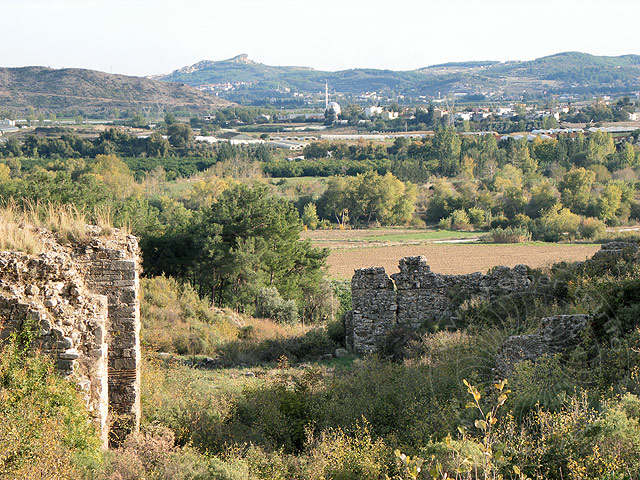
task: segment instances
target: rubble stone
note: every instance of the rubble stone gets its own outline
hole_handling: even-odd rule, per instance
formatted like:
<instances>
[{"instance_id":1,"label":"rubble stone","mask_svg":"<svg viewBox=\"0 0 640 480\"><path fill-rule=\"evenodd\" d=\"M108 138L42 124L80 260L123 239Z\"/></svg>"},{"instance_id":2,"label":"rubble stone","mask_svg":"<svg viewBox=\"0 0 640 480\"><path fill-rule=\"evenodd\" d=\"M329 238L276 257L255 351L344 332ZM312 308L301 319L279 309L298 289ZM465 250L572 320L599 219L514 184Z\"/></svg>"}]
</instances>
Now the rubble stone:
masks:
<instances>
[{"instance_id":1,"label":"rubble stone","mask_svg":"<svg viewBox=\"0 0 640 480\"><path fill-rule=\"evenodd\" d=\"M526 360L534 361L544 355L552 355L569 351L575 349L581 342L583 333L591 320L589 315L579 314L581 315L559 315L542 319L540 331L534 334L510 336L498 351L496 371L500 377L508 377L518 363Z\"/></svg>"}]
</instances>

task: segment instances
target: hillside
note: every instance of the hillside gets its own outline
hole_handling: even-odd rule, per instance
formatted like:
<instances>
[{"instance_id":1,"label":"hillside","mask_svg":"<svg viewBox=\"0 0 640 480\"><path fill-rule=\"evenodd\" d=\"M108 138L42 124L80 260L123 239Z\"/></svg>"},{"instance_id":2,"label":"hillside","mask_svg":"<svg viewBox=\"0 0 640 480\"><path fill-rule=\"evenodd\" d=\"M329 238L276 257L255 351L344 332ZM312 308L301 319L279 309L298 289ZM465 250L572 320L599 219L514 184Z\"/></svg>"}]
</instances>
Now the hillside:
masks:
<instances>
[{"instance_id":1,"label":"hillside","mask_svg":"<svg viewBox=\"0 0 640 480\"><path fill-rule=\"evenodd\" d=\"M529 61L494 62L486 61L445 63L408 71L399 71L372 69L354 69L332 72L303 67L271 66L254 62L244 55L221 61L202 61L157 78L164 81L179 82L194 86L223 83L247 83L242 88L244 92L255 93L286 87L301 93L316 93L323 90L325 79L329 82L332 91L355 95L366 92L391 90L396 93L410 96L433 95L450 93L487 94L507 98L518 98L525 92L531 95L540 95L544 92L558 94L597 94L605 92L626 92L640 89L640 55L628 55L616 57L595 56L578 52L566 52ZM220 95L235 98L232 91Z\"/></svg>"},{"instance_id":2,"label":"hillside","mask_svg":"<svg viewBox=\"0 0 640 480\"><path fill-rule=\"evenodd\" d=\"M74 68L54 69L43 67L24 67L20 68L0 68L0 107L26 112L31 107L47 113L68 114L78 111L86 115L108 113L114 109L129 109L154 112L184 110L196 112L206 112L229 105L227 101L185 85L158 81L140 77L110 74L91 70Z\"/></svg>"}]
</instances>

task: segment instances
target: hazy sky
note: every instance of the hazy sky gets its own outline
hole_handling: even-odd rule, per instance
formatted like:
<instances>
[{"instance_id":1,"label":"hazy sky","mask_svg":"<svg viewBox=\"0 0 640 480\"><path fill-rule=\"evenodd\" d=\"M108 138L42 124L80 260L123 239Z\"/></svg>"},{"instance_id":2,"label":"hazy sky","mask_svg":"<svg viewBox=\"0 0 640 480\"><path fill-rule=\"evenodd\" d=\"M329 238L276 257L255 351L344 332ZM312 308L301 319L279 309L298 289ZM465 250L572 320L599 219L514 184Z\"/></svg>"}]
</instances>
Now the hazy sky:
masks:
<instances>
[{"instance_id":1,"label":"hazy sky","mask_svg":"<svg viewBox=\"0 0 640 480\"><path fill-rule=\"evenodd\" d=\"M165 73L203 59L222 60L245 52L255 61L275 65L300 65L332 70L362 67L410 69L448 61L530 59L563 51L577 50L600 55L640 54L640 0L328 0L324 1L290 0L0 0L0 66L44 65L54 67L81 67L116 73L139 75Z\"/></svg>"}]
</instances>

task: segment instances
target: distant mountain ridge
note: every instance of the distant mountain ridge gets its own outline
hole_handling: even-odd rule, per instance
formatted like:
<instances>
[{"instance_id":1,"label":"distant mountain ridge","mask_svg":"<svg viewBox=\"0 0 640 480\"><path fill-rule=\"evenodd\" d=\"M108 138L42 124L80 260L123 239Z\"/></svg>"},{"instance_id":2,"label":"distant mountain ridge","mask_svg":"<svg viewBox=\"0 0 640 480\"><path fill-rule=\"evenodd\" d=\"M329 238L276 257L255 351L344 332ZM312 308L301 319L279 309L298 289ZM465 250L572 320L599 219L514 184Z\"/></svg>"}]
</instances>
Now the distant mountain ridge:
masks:
<instances>
[{"instance_id":1,"label":"distant mountain ridge","mask_svg":"<svg viewBox=\"0 0 640 480\"><path fill-rule=\"evenodd\" d=\"M488 61L452 62L405 71L360 68L333 72L295 66L272 66L254 62L245 54L221 61L206 60L177 70L167 75L154 77L162 81L179 82L194 86L227 83L248 83L255 89L272 89L276 87L287 87L299 92L316 93L324 88L324 82L328 81L333 91L350 94L359 94L369 91L392 90L397 93L412 96L457 93L502 95L506 97L516 97L525 92L534 95L545 92L561 94L574 93L597 93L640 90L640 55L596 56L579 52L565 52L528 61L510 61L506 62Z\"/></svg>"},{"instance_id":2,"label":"distant mountain ridge","mask_svg":"<svg viewBox=\"0 0 640 480\"><path fill-rule=\"evenodd\" d=\"M185 110L196 112L206 112L229 105L229 102L186 85L163 82L142 77L119 75L78 68L55 69L37 66L16 68L0 68L0 106L24 112L31 107L41 111L59 114L66 114L79 111L86 115L107 112L111 109L151 110L155 112Z\"/></svg>"}]
</instances>

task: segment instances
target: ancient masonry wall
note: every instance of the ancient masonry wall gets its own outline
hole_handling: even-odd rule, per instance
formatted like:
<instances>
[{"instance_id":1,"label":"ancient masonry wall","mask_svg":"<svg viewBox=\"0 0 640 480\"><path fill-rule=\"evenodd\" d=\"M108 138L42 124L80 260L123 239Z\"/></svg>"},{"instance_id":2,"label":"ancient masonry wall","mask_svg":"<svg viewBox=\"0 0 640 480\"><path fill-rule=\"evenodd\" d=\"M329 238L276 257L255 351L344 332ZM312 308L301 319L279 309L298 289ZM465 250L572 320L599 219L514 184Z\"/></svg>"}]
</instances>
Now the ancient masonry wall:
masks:
<instances>
[{"instance_id":1,"label":"ancient masonry wall","mask_svg":"<svg viewBox=\"0 0 640 480\"><path fill-rule=\"evenodd\" d=\"M67 254L47 253L34 258L20 253L0 252L0 342L4 340L13 333L22 331L28 322L40 333L37 346L44 352L54 357L58 371L65 376L72 376L84 392L89 412L100 430L103 442L106 446L108 431L107 308L107 297L89 292Z\"/></svg>"},{"instance_id":2,"label":"ancient masonry wall","mask_svg":"<svg viewBox=\"0 0 640 480\"><path fill-rule=\"evenodd\" d=\"M141 358L140 341L139 268L139 253L137 241L134 236L128 235L115 245L103 242L97 239L88 244L74 250L73 257L83 273L88 288L107 297L109 346L108 363L108 389L110 422L109 443L113 446L119 445L131 431L139 431L141 411L140 400L140 362Z\"/></svg>"},{"instance_id":3,"label":"ancient masonry wall","mask_svg":"<svg viewBox=\"0 0 640 480\"><path fill-rule=\"evenodd\" d=\"M518 264L515 268L497 267L488 275L477 273L466 275L444 275L431 272L425 256L403 258L400 262L400 272L389 277L381 266L357 270L352 279L352 312L347 317L345 323L348 346L357 353L371 353L376 351L387 332L396 325L407 328L416 329L425 324L444 318L455 317L455 309L464 301L470 298L492 299L498 296L526 290L531 284L526 266Z\"/></svg>"},{"instance_id":4,"label":"ancient masonry wall","mask_svg":"<svg viewBox=\"0 0 640 480\"><path fill-rule=\"evenodd\" d=\"M51 251L35 256L12 252L0 252L0 341L24 327L26 322L32 322L40 327L39 345L56 359L58 369L63 375L72 377L84 391L90 412L100 429L105 445L118 446L127 434L138 429L140 421L140 374L139 253L136 238L116 231L109 237L96 236L89 242L64 247L50 242Z\"/></svg>"}]
</instances>

